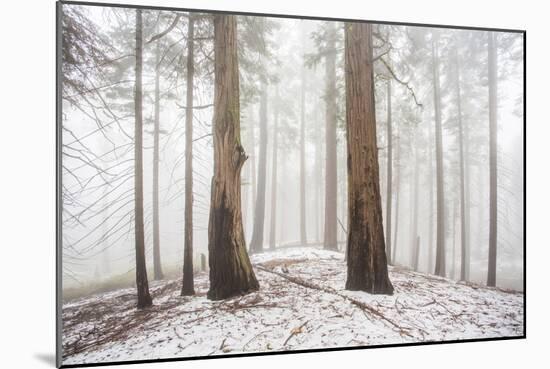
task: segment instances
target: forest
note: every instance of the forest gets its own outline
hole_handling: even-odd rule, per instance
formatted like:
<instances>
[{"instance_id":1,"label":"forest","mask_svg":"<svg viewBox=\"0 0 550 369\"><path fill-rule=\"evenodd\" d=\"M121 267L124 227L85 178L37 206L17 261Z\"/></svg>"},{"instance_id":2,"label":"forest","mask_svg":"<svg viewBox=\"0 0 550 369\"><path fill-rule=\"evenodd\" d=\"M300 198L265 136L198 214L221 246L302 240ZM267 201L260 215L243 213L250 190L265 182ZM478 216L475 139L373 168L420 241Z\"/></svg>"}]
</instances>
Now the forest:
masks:
<instances>
[{"instance_id":1,"label":"forest","mask_svg":"<svg viewBox=\"0 0 550 369\"><path fill-rule=\"evenodd\" d=\"M524 33L514 32L245 15L63 4L60 10L60 89L62 109L59 119L61 162L61 245L62 363L75 364L389 344L524 336Z\"/></svg>"}]
</instances>

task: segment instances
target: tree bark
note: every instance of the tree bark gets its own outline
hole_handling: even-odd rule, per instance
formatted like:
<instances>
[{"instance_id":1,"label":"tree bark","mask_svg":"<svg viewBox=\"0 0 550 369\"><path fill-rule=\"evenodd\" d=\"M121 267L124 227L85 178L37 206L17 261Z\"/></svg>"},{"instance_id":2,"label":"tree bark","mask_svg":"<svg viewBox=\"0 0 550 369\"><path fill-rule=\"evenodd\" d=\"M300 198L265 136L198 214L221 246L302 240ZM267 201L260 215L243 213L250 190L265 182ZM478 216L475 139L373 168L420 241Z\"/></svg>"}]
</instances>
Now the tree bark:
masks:
<instances>
[{"instance_id":1,"label":"tree bark","mask_svg":"<svg viewBox=\"0 0 550 369\"><path fill-rule=\"evenodd\" d=\"M144 237L143 196L143 121L142 105L143 103L142 82L143 56L142 15L142 11L137 8L136 13L135 51L136 55L135 76L135 84L134 101L135 107L134 166L135 172L134 176L135 210L134 218L135 226L136 279L137 293L137 308L140 309L146 308L152 305L152 300L149 292L146 265Z\"/></svg>"},{"instance_id":2,"label":"tree bark","mask_svg":"<svg viewBox=\"0 0 550 369\"><path fill-rule=\"evenodd\" d=\"M337 132L336 79L336 50L335 29L331 26L330 34L327 43L328 53L325 60L326 66L325 72L326 84L326 90L325 94L326 104L326 146L325 207L324 248L330 250L337 250L337 181Z\"/></svg>"},{"instance_id":3,"label":"tree bark","mask_svg":"<svg viewBox=\"0 0 550 369\"><path fill-rule=\"evenodd\" d=\"M159 207L159 147L160 125L160 82L159 59L160 50L159 49L159 40L156 41L155 60L155 92L154 115L154 129L153 136L154 140L153 147L153 255L154 277L155 280L159 280L163 278L160 252Z\"/></svg>"},{"instance_id":4,"label":"tree bark","mask_svg":"<svg viewBox=\"0 0 550 369\"><path fill-rule=\"evenodd\" d=\"M235 15L214 15L215 88L213 128L214 156L214 172L212 181L210 214L209 218L208 241L210 276L210 288L206 296L213 300L223 299L257 290L259 286L247 253L244 237L241 208L241 169L247 157L241 144L240 133L239 84L237 45L237 25Z\"/></svg>"},{"instance_id":5,"label":"tree bark","mask_svg":"<svg viewBox=\"0 0 550 369\"><path fill-rule=\"evenodd\" d=\"M372 42L371 23L346 23L345 28L345 68L346 98L346 118L348 157L348 213L347 273L346 290L360 290L376 294L393 294L393 287L388 276L384 237L379 179L378 150L376 140L376 125L374 91Z\"/></svg>"},{"instance_id":6,"label":"tree bark","mask_svg":"<svg viewBox=\"0 0 550 369\"><path fill-rule=\"evenodd\" d=\"M273 131L272 164L272 172L271 195L271 205L270 228L270 249L274 250L276 247L276 238L277 216L277 168L278 164L277 159L278 155L278 126L279 114L278 107L274 107L274 124ZM276 98L278 102L279 96L279 87L277 84L276 91Z\"/></svg>"},{"instance_id":7,"label":"tree bark","mask_svg":"<svg viewBox=\"0 0 550 369\"><path fill-rule=\"evenodd\" d=\"M260 134L258 166L257 196L255 206L253 232L250 247L251 253L263 252L264 233L265 213L266 181L267 161L267 89L266 82L262 80L259 115L260 127L259 135Z\"/></svg>"},{"instance_id":8,"label":"tree bark","mask_svg":"<svg viewBox=\"0 0 550 369\"><path fill-rule=\"evenodd\" d=\"M392 144L392 132L391 97L391 79L387 79L387 154L386 193L386 254L388 259L388 263L392 265L392 236L391 238L392 232L392 163L393 159Z\"/></svg>"},{"instance_id":9,"label":"tree bark","mask_svg":"<svg viewBox=\"0 0 550 369\"><path fill-rule=\"evenodd\" d=\"M488 57L489 91L489 179L490 184L489 205L489 240L488 267L487 286L496 286L497 237L497 203L498 199L497 194L497 55L496 34L492 32L488 32Z\"/></svg>"},{"instance_id":10,"label":"tree bark","mask_svg":"<svg viewBox=\"0 0 550 369\"><path fill-rule=\"evenodd\" d=\"M193 249L193 112L194 96L193 92L194 84L194 19L192 14L189 14L188 21L187 50L187 56L186 65L187 69L186 88L185 147L185 183L184 246L183 278L181 296L189 296L195 294L194 287Z\"/></svg>"},{"instance_id":11,"label":"tree bark","mask_svg":"<svg viewBox=\"0 0 550 369\"><path fill-rule=\"evenodd\" d=\"M440 91L439 61L438 50L438 35L434 31L432 38L432 62L434 90L435 124L436 156L437 210L436 245L436 257L435 274L444 277L446 273L445 257L445 212L444 189L443 159L442 140L441 102Z\"/></svg>"}]
</instances>

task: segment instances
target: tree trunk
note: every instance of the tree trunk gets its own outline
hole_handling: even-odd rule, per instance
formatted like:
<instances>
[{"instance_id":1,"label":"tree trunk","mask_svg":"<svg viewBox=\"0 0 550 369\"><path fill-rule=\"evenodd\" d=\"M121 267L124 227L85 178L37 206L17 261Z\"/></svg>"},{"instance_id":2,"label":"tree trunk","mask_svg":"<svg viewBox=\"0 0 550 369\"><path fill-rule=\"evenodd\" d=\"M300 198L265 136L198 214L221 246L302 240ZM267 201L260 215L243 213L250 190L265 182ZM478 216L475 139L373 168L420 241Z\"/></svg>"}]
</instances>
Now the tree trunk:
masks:
<instances>
[{"instance_id":1,"label":"tree trunk","mask_svg":"<svg viewBox=\"0 0 550 369\"><path fill-rule=\"evenodd\" d=\"M391 234L392 236L392 163L393 159L392 146L392 126L391 103L391 79L388 79L387 84L387 154L386 193L386 254L388 259L388 263L392 265L392 239Z\"/></svg>"},{"instance_id":2,"label":"tree trunk","mask_svg":"<svg viewBox=\"0 0 550 369\"><path fill-rule=\"evenodd\" d=\"M488 267L487 286L496 286L497 237L497 137L497 55L496 34L492 32L488 32L488 52L489 96L489 168L490 187L489 202L489 240Z\"/></svg>"},{"instance_id":3,"label":"tree trunk","mask_svg":"<svg viewBox=\"0 0 550 369\"><path fill-rule=\"evenodd\" d=\"M241 144L240 133L239 84L237 48L237 27L235 15L214 15L215 78L213 131L214 153L214 171L212 180L208 238L210 277L210 288L206 296L213 300L223 299L257 290L259 286L247 253L244 237L241 208L241 169L247 157Z\"/></svg>"},{"instance_id":4,"label":"tree trunk","mask_svg":"<svg viewBox=\"0 0 550 369\"><path fill-rule=\"evenodd\" d=\"M419 179L419 162L418 145L417 134L416 130L413 134L414 138L414 163L415 161L414 170L414 181L413 185L414 189L413 194L413 213L412 217L411 238L412 254L411 267L418 272L419 248L420 245L418 241L418 221Z\"/></svg>"},{"instance_id":5,"label":"tree trunk","mask_svg":"<svg viewBox=\"0 0 550 369\"><path fill-rule=\"evenodd\" d=\"M159 40L156 41L155 60L155 92L154 115L154 130L153 135L154 139L153 148L153 255L154 277L155 280L159 280L163 278L161 263L160 250L159 212L159 147L160 125L160 82L159 59Z\"/></svg>"},{"instance_id":6,"label":"tree trunk","mask_svg":"<svg viewBox=\"0 0 550 369\"><path fill-rule=\"evenodd\" d=\"M401 146L399 136L397 137L396 158L395 162L396 170L396 174L395 178L396 184L395 195L396 193L395 210L395 224L393 236L393 243L392 254L391 259L393 263L396 263L397 257L398 236L400 207L400 187L401 179L400 172L401 166L400 162L401 150Z\"/></svg>"},{"instance_id":7,"label":"tree trunk","mask_svg":"<svg viewBox=\"0 0 550 369\"><path fill-rule=\"evenodd\" d=\"M326 67L325 73L326 77L326 91L325 95L326 103L326 145L325 207L324 248L330 250L338 250L337 239L337 146L337 131L336 76L336 58L335 31L332 26L329 38L327 41L327 47L329 51L325 59Z\"/></svg>"},{"instance_id":8,"label":"tree trunk","mask_svg":"<svg viewBox=\"0 0 550 369\"><path fill-rule=\"evenodd\" d=\"M135 50L136 54L135 77L135 90L134 94L135 112L134 160L135 170L134 178L135 204L135 241L136 263L137 309L147 308L152 305L152 300L149 293L146 264L144 237L143 194L143 119L142 106L143 102L142 83L143 55L142 16L142 12L139 8L136 12L136 28L135 39L136 43Z\"/></svg>"},{"instance_id":9,"label":"tree trunk","mask_svg":"<svg viewBox=\"0 0 550 369\"><path fill-rule=\"evenodd\" d=\"M193 254L193 108L194 100L193 96L194 80L194 17L189 13L188 23L187 48L187 59L186 64L187 68L186 93L185 141L185 189L184 250L183 276L181 296L185 296L194 295Z\"/></svg>"},{"instance_id":10,"label":"tree trunk","mask_svg":"<svg viewBox=\"0 0 550 369\"><path fill-rule=\"evenodd\" d=\"M323 160L322 149L323 151L322 142L323 137L320 130L316 131L315 154L315 193L315 240L319 245L321 242L321 230L323 229L324 217L322 213L324 197L322 195L323 174L322 171ZM315 121L317 125L320 119L319 107L315 111Z\"/></svg>"},{"instance_id":11,"label":"tree trunk","mask_svg":"<svg viewBox=\"0 0 550 369\"><path fill-rule=\"evenodd\" d=\"M346 23L345 28L345 53L346 117L348 156L348 213L347 275L346 290L360 290L377 294L393 294L393 287L388 276L384 237L380 192L375 110L371 23Z\"/></svg>"},{"instance_id":12,"label":"tree trunk","mask_svg":"<svg viewBox=\"0 0 550 369\"><path fill-rule=\"evenodd\" d=\"M467 213L469 209L466 203L465 192L465 175L464 140L464 132L462 118L461 93L460 84L460 69L458 53L456 49L455 50L456 81L455 82L457 105L458 137L459 152L460 186L460 221L461 259L460 280L467 280L467 265L469 264L469 260L467 257L467 251L468 247L467 242Z\"/></svg>"},{"instance_id":13,"label":"tree trunk","mask_svg":"<svg viewBox=\"0 0 550 369\"><path fill-rule=\"evenodd\" d=\"M250 247L251 253L263 252L264 233L265 211L266 184L267 156L267 89L266 82L262 81L259 116L260 126L260 141L258 167L258 181L257 196L255 206L253 232Z\"/></svg>"},{"instance_id":14,"label":"tree trunk","mask_svg":"<svg viewBox=\"0 0 550 369\"><path fill-rule=\"evenodd\" d=\"M248 165L250 174L250 188L249 192L250 202L250 212L247 216L248 221L247 223L253 230L254 214L254 210L257 197L256 163L255 144L255 130L253 119L248 119L250 124L248 128L250 147L250 161ZM250 240L252 235L252 231L250 234Z\"/></svg>"},{"instance_id":15,"label":"tree trunk","mask_svg":"<svg viewBox=\"0 0 550 369\"><path fill-rule=\"evenodd\" d=\"M428 153L428 169L429 173L428 177L429 185L427 186L429 198L428 203L429 208L428 217L428 262L427 271L430 272L434 269L433 251L434 247L433 243L434 237L433 238L434 209L433 182L434 184L433 167L433 155L432 142L434 141L432 131L432 125L428 123L428 143L427 147Z\"/></svg>"},{"instance_id":16,"label":"tree trunk","mask_svg":"<svg viewBox=\"0 0 550 369\"><path fill-rule=\"evenodd\" d=\"M278 124L279 116L278 107L274 107L274 124L273 131L272 164L272 172L271 195L271 205L270 228L270 248L274 250L276 247L277 206L277 172L278 136ZM278 102L279 96L279 87L277 84L276 91L276 97Z\"/></svg>"},{"instance_id":17,"label":"tree trunk","mask_svg":"<svg viewBox=\"0 0 550 369\"><path fill-rule=\"evenodd\" d=\"M435 274L444 277L446 273L445 262L445 213L444 190L443 160L442 139L441 105L440 88L439 66L438 45L438 35L434 32L432 37L432 60L434 91L435 123L436 156L437 210L436 247L436 257Z\"/></svg>"},{"instance_id":18,"label":"tree trunk","mask_svg":"<svg viewBox=\"0 0 550 369\"><path fill-rule=\"evenodd\" d=\"M302 60L301 73L301 89L300 112L300 241L301 245L307 245L306 224L306 209L305 186L305 178L306 174L305 163L305 93L306 87L305 60ZM302 29L302 50L305 54L305 35Z\"/></svg>"}]
</instances>

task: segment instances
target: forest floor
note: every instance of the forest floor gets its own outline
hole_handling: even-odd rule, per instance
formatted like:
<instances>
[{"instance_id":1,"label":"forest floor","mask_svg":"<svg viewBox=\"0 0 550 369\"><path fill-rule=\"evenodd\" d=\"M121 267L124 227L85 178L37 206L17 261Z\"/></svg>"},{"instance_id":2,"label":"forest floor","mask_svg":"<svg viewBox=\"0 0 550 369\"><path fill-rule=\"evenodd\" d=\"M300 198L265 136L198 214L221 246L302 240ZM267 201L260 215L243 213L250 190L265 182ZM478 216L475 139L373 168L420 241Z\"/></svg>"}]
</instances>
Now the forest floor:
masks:
<instances>
[{"instance_id":1,"label":"forest floor","mask_svg":"<svg viewBox=\"0 0 550 369\"><path fill-rule=\"evenodd\" d=\"M211 301L205 298L208 287L208 273L198 273L195 277L196 297L180 297L181 280L153 281L150 286L155 305L148 310L139 311L135 309L135 288L122 289L75 300L63 305L63 364L74 364L229 354L352 346L360 346L483 338L522 336L524 323L523 293L449 280L396 267L390 267L390 277L395 289L393 296L384 296L344 290L346 265L342 254L314 248L291 248L251 256L261 288L258 292L222 301Z\"/></svg>"}]
</instances>

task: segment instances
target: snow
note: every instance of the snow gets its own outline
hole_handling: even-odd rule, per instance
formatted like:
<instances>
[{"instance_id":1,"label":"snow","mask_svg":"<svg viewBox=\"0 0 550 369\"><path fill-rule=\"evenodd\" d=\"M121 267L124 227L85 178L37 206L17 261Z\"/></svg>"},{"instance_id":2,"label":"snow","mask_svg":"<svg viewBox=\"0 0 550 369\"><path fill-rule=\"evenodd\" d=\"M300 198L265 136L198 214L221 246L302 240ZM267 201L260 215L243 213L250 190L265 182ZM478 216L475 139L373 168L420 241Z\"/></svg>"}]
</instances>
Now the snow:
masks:
<instances>
[{"instance_id":1,"label":"snow","mask_svg":"<svg viewBox=\"0 0 550 369\"><path fill-rule=\"evenodd\" d=\"M272 351L280 351L419 342L522 336L524 323L523 293L467 284L390 266L390 277L395 289L393 296L371 295L363 292L345 291L346 265L342 254L310 247L284 249L251 256L261 288L258 292L222 301L207 301L208 273L200 273L195 276L196 297L180 297L181 281L169 280L150 283L155 306L145 311L135 310L135 290L131 288L96 295L63 304L63 364L75 364L230 354ZM318 288L305 287L287 280L285 276L298 279Z\"/></svg>"}]
</instances>

